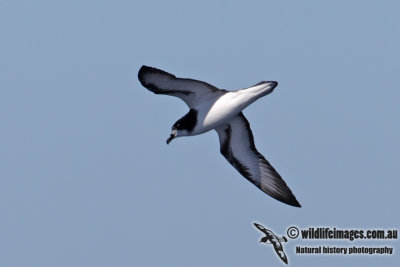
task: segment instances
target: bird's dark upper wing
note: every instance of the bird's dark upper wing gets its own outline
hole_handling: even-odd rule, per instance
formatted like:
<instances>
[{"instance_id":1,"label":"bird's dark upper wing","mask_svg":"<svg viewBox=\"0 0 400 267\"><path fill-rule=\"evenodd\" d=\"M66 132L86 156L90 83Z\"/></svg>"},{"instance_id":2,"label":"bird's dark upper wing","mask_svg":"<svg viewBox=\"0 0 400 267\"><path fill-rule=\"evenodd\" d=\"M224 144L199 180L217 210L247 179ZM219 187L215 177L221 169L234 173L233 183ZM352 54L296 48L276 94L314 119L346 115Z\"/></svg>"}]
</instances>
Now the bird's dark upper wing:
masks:
<instances>
[{"instance_id":1,"label":"bird's dark upper wing","mask_svg":"<svg viewBox=\"0 0 400 267\"><path fill-rule=\"evenodd\" d=\"M200 81L191 79L178 78L171 74L161 70L151 67L146 66L142 66L139 71L138 78L142 85L148 89L156 94L164 94L178 97L184 101L191 109L195 103L200 102L203 97L210 93L220 92L224 92L226 90L221 90L205 82Z\"/></svg>"},{"instance_id":2,"label":"bird's dark upper wing","mask_svg":"<svg viewBox=\"0 0 400 267\"><path fill-rule=\"evenodd\" d=\"M220 150L222 154L228 161L232 165L247 179L263 191L272 197L284 203L297 207L301 207L293 194L279 174L264 157L263 155L258 152L254 144L254 139L249 123L242 113L240 113L226 124L216 129L220 142Z\"/></svg>"}]
</instances>

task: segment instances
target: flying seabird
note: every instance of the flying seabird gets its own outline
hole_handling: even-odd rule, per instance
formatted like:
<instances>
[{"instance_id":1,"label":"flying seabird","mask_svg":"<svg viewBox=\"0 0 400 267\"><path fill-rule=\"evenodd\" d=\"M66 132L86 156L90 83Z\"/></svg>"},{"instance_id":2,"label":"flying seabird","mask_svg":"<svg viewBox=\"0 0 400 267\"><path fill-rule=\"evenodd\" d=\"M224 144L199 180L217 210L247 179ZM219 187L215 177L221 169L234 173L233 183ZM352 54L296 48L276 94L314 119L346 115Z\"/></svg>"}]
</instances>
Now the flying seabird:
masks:
<instances>
[{"instance_id":1,"label":"flying seabird","mask_svg":"<svg viewBox=\"0 0 400 267\"><path fill-rule=\"evenodd\" d=\"M205 82L192 79L179 78L162 70L142 65L138 73L138 79L144 87L156 94L163 94L177 97L184 101L190 109L188 113L173 124L171 135L166 141L168 145L176 137L198 135L213 129L218 133L220 144L220 152L234 168L247 179L268 195L282 202L292 206L301 207L294 195L278 173L255 147L253 135L249 123L241 111L259 98L272 92L278 83L274 81L262 81L251 87L239 90L229 91L217 88Z\"/></svg>"},{"instance_id":2,"label":"flying seabird","mask_svg":"<svg viewBox=\"0 0 400 267\"><path fill-rule=\"evenodd\" d=\"M281 242L287 242L287 238L284 236L280 238L274 234L271 230L267 229L263 226L257 223L254 223L255 227L261 231L265 234L265 235L266 236L261 238L260 243L267 243L268 241L273 245L276 252L282 261L288 264L288 261L286 256L283 250L283 246L282 246Z\"/></svg>"}]
</instances>

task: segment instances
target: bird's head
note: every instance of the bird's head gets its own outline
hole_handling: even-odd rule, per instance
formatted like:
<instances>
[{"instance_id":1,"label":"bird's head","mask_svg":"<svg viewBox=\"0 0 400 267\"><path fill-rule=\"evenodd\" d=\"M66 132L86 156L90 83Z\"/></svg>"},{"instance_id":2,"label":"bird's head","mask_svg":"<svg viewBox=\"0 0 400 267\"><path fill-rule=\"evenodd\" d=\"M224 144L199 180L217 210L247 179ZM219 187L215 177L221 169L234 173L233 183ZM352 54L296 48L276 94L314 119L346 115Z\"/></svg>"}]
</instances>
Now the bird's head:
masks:
<instances>
[{"instance_id":1,"label":"bird's head","mask_svg":"<svg viewBox=\"0 0 400 267\"><path fill-rule=\"evenodd\" d=\"M266 237L261 238L259 242L262 243L266 243L268 241L268 237L264 236Z\"/></svg>"},{"instance_id":2,"label":"bird's head","mask_svg":"<svg viewBox=\"0 0 400 267\"><path fill-rule=\"evenodd\" d=\"M197 122L197 111L193 109L191 109L187 114L177 121L176 121L172 127L170 136L166 141L168 145L174 138L182 136L186 136L190 135L194 128Z\"/></svg>"},{"instance_id":3,"label":"bird's head","mask_svg":"<svg viewBox=\"0 0 400 267\"><path fill-rule=\"evenodd\" d=\"M180 120L178 120L172 127L171 131L171 135L170 136L166 141L167 144L169 144L172 140L176 138L177 137L190 135L189 134L187 130L188 129L182 128L185 126L180 123Z\"/></svg>"}]
</instances>

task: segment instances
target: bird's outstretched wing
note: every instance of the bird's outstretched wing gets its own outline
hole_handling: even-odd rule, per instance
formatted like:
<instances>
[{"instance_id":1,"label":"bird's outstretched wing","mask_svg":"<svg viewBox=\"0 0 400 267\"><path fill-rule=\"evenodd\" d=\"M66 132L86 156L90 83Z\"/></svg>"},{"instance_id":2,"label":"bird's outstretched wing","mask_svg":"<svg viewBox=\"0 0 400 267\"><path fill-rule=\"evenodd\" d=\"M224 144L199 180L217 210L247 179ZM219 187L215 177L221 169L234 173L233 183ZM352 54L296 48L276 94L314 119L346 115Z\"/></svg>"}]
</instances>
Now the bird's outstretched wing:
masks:
<instances>
[{"instance_id":1,"label":"bird's outstretched wing","mask_svg":"<svg viewBox=\"0 0 400 267\"><path fill-rule=\"evenodd\" d=\"M264 233L267 234L267 230L269 229L267 229L263 226L257 223L253 223L255 227Z\"/></svg>"},{"instance_id":2,"label":"bird's outstretched wing","mask_svg":"<svg viewBox=\"0 0 400 267\"><path fill-rule=\"evenodd\" d=\"M146 66L142 66L138 73L138 77L141 84L149 90L157 94L164 94L178 97L184 101L191 109L195 103L199 103L203 97L210 93L221 92L222 95L226 90L221 90L205 82L192 79L178 78L175 76L162 70L151 67Z\"/></svg>"},{"instance_id":3,"label":"bird's outstretched wing","mask_svg":"<svg viewBox=\"0 0 400 267\"><path fill-rule=\"evenodd\" d=\"M272 197L282 202L292 206L301 207L301 206L291 191L278 173L270 164L263 155L258 152L255 146L252 132L250 128L250 124L242 113L240 113L232 119L226 124L220 127L216 128L220 142L220 149L221 153L228 161L232 165L247 179L254 184L260 189Z\"/></svg>"},{"instance_id":4,"label":"bird's outstretched wing","mask_svg":"<svg viewBox=\"0 0 400 267\"><path fill-rule=\"evenodd\" d=\"M286 255L283 250L284 249L276 249L275 247L275 250L280 259L287 264L288 264L288 260Z\"/></svg>"}]
</instances>

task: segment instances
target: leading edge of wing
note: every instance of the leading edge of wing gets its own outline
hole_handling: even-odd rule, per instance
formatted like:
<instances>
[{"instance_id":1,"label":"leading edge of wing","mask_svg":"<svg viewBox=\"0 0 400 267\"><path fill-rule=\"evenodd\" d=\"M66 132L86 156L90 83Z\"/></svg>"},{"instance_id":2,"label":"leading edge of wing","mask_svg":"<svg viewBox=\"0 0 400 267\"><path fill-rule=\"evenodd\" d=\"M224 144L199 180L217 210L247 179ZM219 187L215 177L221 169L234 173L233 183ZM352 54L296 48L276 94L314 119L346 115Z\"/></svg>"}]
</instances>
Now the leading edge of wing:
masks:
<instances>
[{"instance_id":1,"label":"leading edge of wing","mask_svg":"<svg viewBox=\"0 0 400 267\"><path fill-rule=\"evenodd\" d=\"M162 94L169 95L181 98L189 107L193 106L199 98L208 93L223 91L205 82L192 79L182 78L178 78L174 75L159 69L143 65L140 69L138 73L138 78L142 85L149 90L156 94Z\"/></svg>"}]
</instances>

